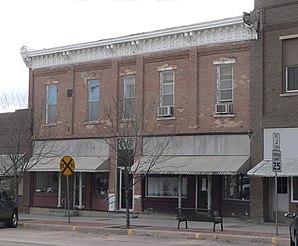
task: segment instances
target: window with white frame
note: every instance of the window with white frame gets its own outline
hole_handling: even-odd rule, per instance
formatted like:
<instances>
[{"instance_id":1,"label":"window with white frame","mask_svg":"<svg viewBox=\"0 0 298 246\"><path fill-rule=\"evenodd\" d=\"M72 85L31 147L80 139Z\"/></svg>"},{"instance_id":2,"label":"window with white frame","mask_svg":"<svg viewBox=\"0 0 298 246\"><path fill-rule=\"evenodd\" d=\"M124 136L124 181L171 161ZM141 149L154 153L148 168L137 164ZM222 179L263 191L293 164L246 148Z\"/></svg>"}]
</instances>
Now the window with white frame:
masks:
<instances>
[{"instance_id":1,"label":"window with white frame","mask_svg":"<svg viewBox=\"0 0 298 246\"><path fill-rule=\"evenodd\" d=\"M236 61L236 59L234 58L222 58L222 59L214 61L213 62L214 65L216 65L217 73L217 84L215 112L217 114L232 114L233 112L233 65Z\"/></svg>"},{"instance_id":2,"label":"window with white frame","mask_svg":"<svg viewBox=\"0 0 298 246\"><path fill-rule=\"evenodd\" d=\"M217 68L217 102L218 104L231 103L233 102L233 67L230 63L225 65L218 65Z\"/></svg>"},{"instance_id":3,"label":"window with white frame","mask_svg":"<svg viewBox=\"0 0 298 246\"><path fill-rule=\"evenodd\" d=\"M286 90L286 92L297 92L298 90L298 38L293 38L295 39L289 39L283 40L283 61L285 69Z\"/></svg>"},{"instance_id":4,"label":"window with white frame","mask_svg":"<svg viewBox=\"0 0 298 246\"><path fill-rule=\"evenodd\" d=\"M179 177L161 176L157 176L155 177L147 177L146 182L147 180L146 192L146 196L149 197L178 197L178 193ZM181 186L182 197L187 197L187 178L183 177Z\"/></svg>"},{"instance_id":5,"label":"window with white frame","mask_svg":"<svg viewBox=\"0 0 298 246\"><path fill-rule=\"evenodd\" d=\"M46 124L55 124L57 121L57 103L58 85L56 84L48 84L46 88L47 92L46 101Z\"/></svg>"},{"instance_id":6,"label":"window with white frame","mask_svg":"<svg viewBox=\"0 0 298 246\"><path fill-rule=\"evenodd\" d=\"M291 191L292 195L292 202L298 202L298 177L292 177L291 182L292 190L291 188L292 193Z\"/></svg>"},{"instance_id":7,"label":"window with white frame","mask_svg":"<svg viewBox=\"0 0 298 246\"><path fill-rule=\"evenodd\" d=\"M123 94L122 99L123 97L122 106L122 119L132 119L135 109L135 76L133 75L129 75L131 76L123 76L122 79L122 92Z\"/></svg>"},{"instance_id":8,"label":"window with white frame","mask_svg":"<svg viewBox=\"0 0 298 246\"><path fill-rule=\"evenodd\" d=\"M41 173L36 173L35 192L46 192L44 193L58 192L59 173L57 172L39 172Z\"/></svg>"},{"instance_id":9,"label":"window with white frame","mask_svg":"<svg viewBox=\"0 0 298 246\"><path fill-rule=\"evenodd\" d=\"M89 80L88 83L88 121L90 122L99 120L99 109L100 91L100 81L98 80Z\"/></svg>"},{"instance_id":10,"label":"window with white frame","mask_svg":"<svg viewBox=\"0 0 298 246\"><path fill-rule=\"evenodd\" d=\"M165 71L160 71L160 105L158 109L158 117L166 117L173 116L174 112L174 98L175 74L175 70L163 70Z\"/></svg>"},{"instance_id":11,"label":"window with white frame","mask_svg":"<svg viewBox=\"0 0 298 246\"><path fill-rule=\"evenodd\" d=\"M170 70L166 71L161 71L160 74L160 106L174 106L174 88L175 74L174 70Z\"/></svg>"}]
</instances>

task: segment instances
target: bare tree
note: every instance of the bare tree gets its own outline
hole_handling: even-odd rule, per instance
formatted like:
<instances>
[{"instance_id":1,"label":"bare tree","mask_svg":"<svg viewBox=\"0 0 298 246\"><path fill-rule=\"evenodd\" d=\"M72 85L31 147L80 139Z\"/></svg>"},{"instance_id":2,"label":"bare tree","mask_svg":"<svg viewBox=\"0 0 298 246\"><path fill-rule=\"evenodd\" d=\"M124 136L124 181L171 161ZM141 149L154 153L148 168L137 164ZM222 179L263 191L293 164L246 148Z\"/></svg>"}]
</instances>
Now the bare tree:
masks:
<instances>
[{"instance_id":1,"label":"bare tree","mask_svg":"<svg viewBox=\"0 0 298 246\"><path fill-rule=\"evenodd\" d=\"M14 112L4 113L0 114L0 131L1 135L0 142L0 176L11 180L12 186L16 201L18 204L19 186L26 172L32 168L44 158L51 158L56 156L58 147L56 146L55 142L48 140L56 133L50 132L42 132L43 118L43 114L44 110L38 110L34 112L34 118L31 109L21 109ZM9 104L8 97L1 101L4 102L4 100Z\"/></svg>"},{"instance_id":2,"label":"bare tree","mask_svg":"<svg viewBox=\"0 0 298 246\"><path fill-rule=\"evenodd\" d=\"M131 197L131 190L134 185L148 175L156 165L157 161L163 158L164 151L169 148L174 132L178 129L173 125L168 127L167 135L161 136L157 124L152 119L156 118L157 108L155 97L145 98L140 98L131 100L123 99L116 99L110 100L109 104L102 105L102 118L106 119L98 124L97 131L99 137L104 137L104 141L108 144L111 150L117 153L117 167L122 167L124 171L126 215L126 228L130 228L130 213L129 213ZM146 158L140 158L146 154Z\"/></svg>"},{"instance_id":3,"label":"bare tree","mask_svg":"<svg viewBox=\"0 0 298 246\"><path fill-rule=\"evenodd\" d=\"M27 101L27 96L25 93L21 93L16 91L12 91L8 92L2 92L0 95L0 112L5 112L14 111L15 109L26 108L28 107Z\"/></svg>"}]
</instances>

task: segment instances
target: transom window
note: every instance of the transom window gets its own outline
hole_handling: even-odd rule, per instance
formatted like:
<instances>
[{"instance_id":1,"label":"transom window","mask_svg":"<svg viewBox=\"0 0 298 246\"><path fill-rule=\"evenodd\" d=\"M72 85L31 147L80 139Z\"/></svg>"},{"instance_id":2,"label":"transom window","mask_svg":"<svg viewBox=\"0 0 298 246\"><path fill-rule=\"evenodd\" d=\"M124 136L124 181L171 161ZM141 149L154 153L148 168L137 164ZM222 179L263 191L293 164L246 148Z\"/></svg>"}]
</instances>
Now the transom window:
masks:
<instances>
[{"instance_id":1,"label":"transom window","mask_svg":"<svg viewBox=\"0 0 298 246\"><path fill-rule=\"evenodd\" d=\"M46 124L52 124L56 123L57 119L57 99L58 85L56 84L49 84L51 85L47 85L47 89L46 104Z\"/></svg>"},{"instance_id":2,"label":"transom window","mask_svg":"<svg viewBox=\"0 0 298 246\"><path fill-rule=\"evenodd\" d=\"M135 76L133 75L131 76L126 76L122 77L122 89L123 93L122 112L122 119L132 119L134 114L135 108Z\"/></svg>"},{"instance_id":3,"label":"transom window","mask_svg":"<svg viewBox=\"0 0 298 246\"><path fill-rule=\"evenodd\" d=\"M88 83L88 121L90 122L99 120L99 108L100 90L100 81L98 80L89 80Z\"/></svg>"},{"instance_id":4,"label":"transom window","mask_svg":"<svg viewBox=\"0 0 298 246\"><path fill-rule=\"evenodd\" d=\"M226 65L218 65L217 68L217 103L220 104L228 103L232 103L233 99L233 67L230 63Z\"/></svg>"},{"instance_id":5,"label":"transom window","mask_svg":"<svg viewBox=\"0 0 298 246\"><path fill-rule=\"evenodd\" d=\"M170 70L168 71L164 71L160 72L160 95L161 93L160 102L160 106L174 106L174 87L175 75L174 70Z\"/></svg>"}]
</instances>

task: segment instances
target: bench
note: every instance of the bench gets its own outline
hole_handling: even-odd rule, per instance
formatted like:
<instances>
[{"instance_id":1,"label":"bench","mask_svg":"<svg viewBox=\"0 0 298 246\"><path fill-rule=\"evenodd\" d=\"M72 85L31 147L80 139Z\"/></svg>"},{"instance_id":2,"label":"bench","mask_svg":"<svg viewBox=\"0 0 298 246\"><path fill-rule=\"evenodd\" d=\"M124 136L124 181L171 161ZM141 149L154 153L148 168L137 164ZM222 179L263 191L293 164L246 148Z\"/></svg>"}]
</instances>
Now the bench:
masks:
<instances>
[{"instance_id":1,"label":"bench","mask_svg":"<svg viewBox=\"0 0 298 246\"><path fill-rule=\"evenodd\" d=\"M221 231L223 231L223 217L220 215L216 216L213 211L212 209L186 208L177 208L177 211L178 229L180 229L180 223L185 221L186 229L188 229L187 221L198 221L209 222L213 222L213 232L215 232L215 228L216 224L221 224Z\"/></svg>"}]
</instances>

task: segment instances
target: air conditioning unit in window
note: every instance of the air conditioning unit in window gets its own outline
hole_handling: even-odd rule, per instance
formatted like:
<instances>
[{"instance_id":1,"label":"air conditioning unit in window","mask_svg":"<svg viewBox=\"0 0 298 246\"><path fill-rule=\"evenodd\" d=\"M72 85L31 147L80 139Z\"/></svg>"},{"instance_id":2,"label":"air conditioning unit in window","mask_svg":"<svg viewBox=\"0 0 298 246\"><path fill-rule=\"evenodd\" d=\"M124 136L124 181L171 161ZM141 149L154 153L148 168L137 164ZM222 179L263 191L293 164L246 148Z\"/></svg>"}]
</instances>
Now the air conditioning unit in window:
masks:
<instances>
[{"instance_id":1,"label":"air conditioning unit in window","mask_svg":"<svg viewBox=\"0 0 298 246\"><path fill-rule=\"evenodd\" d=\"M173 116L173 112L174 110L173 106L160 106L158 109L158 117L166 117Z\"/></svg>"},{"instance_id":2,"label":"air conditioning unit in window","mask_svg":"<svg viewBox=\"0 0 298 246\"><path fill-rule=\"evenodd\" d=\"M233 111L233 104L231 103L223 103L221 104L216 104L215 108L215 112L218 114L231 114Z\"/></svg>"}]
</instances>

